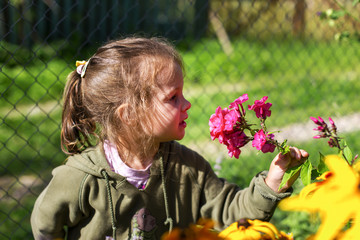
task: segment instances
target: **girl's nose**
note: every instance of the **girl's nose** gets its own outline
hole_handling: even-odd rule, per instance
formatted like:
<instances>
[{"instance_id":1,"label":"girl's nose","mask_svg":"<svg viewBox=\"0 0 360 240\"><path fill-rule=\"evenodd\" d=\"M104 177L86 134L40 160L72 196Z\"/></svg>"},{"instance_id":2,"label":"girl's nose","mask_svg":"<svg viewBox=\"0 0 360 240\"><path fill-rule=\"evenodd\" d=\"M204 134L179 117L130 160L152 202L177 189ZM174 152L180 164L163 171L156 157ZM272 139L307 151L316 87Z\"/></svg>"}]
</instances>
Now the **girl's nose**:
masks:
<instances>
[{"instance_id":1,"label":"girl's nose","mask_svg":"<svg viewBox=\"0 0 360 240\"><path fill-rule=\"evenodd\" d=\"M182 110L185 111L186 111L191 108L191 104L188 100L184 98L184 101Z\"/></svg>"}]
</instances>

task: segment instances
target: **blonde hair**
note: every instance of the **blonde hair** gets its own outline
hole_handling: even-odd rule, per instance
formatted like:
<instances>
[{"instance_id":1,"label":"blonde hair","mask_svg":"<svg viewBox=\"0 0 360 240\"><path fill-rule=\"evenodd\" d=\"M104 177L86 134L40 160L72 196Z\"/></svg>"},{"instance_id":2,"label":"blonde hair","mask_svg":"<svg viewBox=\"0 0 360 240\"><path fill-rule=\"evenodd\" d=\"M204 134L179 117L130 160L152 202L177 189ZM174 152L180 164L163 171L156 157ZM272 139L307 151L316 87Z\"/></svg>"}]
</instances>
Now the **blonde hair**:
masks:
<instances>
[{"instance_id":1,"label":"blonde hair","mask_svg":"<svg viewBox=\"0 0 360 240\"><path fill-rule=\"evenodd\" d=\"M111 142L126 149L138 151L141 155L145 157L153 141L151 134L151 116L154 109L153 96L165 79L160 77L162 71L177 63L183 69L182 59L173 46L163 38L144 38L132 37L110 42L99 48L95 54L89 59L85 74L83 78L75 71L69 74L65 88L63 99L62 126L61 135L62 148L64 152L71 155L83 151L86 147L94 145L107 139Z\"/></svg>"}]
</instances>

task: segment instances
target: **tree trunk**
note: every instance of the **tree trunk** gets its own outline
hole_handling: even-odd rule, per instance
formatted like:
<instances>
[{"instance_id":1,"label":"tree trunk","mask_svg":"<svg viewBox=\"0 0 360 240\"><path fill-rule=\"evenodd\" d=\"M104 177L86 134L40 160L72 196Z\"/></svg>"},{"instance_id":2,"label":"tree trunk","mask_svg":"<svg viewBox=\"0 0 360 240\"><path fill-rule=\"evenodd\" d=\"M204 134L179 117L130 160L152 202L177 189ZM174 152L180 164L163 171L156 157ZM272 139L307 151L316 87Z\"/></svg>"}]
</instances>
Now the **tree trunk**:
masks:
<instances>
[{"instance_id":1,"label":"tree trunk","mask_svg":"<svg viewBox=\"0 0 360 240\"><path fill-rule=\"evenodd\" d=\"M293 24L293 33L294 35L299 37L303 37L305 29L305 15L306 5L305 0L295 0L294 14L293 19L292 26Z\"/></svg>"}]
</instances>

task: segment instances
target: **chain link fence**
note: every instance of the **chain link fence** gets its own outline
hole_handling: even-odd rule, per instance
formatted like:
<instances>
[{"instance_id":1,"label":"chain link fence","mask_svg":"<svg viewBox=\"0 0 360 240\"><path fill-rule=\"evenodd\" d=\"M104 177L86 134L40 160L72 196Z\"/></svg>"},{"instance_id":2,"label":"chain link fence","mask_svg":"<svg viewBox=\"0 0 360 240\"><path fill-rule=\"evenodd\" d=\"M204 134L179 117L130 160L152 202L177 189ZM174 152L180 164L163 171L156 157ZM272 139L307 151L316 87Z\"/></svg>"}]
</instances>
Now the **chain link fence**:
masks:
<instances>
[{"instance_id":1,"label":"chain link fence","mask_svg":"<svg viewBox=\"0 0 360 240\"><path fill-rule=\"evenodd\" d=\"M341 117L358 111L359 70L359 42L343 36L355 37L360 24L347 15L340 19L328 19L321 21L318 12L339 7L331 0L306 1L302 0L121 0L77 0L12 0L0 2L0 88L1 92L0 107L0 239L33 239L29 221L34 201L51 177L51 170L63 162L66 157L61 151L60 144L61 97L67 74L75 68L75 61L86 59L105 41L133 34L149 36L165 36L173 41L183 56L186 67L185 92L192 104L187 135L183 141L212 161L227 154L210 140L207 123L209 117L218 105L225 107L230 101L247 92L253 101L267 94L273 105L273 115L279 115L271 124L281 128L308 121L309 114ZM341 2L358 17L359 9L351 6L352 1ZM287 135L295 141L299 136ZM335 42L334 36L343 41Z\"/></svg>"}]
</instances>

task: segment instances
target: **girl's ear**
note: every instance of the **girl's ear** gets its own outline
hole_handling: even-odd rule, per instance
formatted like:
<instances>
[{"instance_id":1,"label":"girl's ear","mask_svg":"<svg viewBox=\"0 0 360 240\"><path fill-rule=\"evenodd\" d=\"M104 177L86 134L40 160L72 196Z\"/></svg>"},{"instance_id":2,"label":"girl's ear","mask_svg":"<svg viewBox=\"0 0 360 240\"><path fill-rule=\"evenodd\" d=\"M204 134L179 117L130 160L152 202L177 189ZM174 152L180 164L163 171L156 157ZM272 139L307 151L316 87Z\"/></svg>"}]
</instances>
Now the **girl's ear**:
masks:
<instances>
[{"instance_id":1,"label":"girl's ear","mask_svg":"<svg viewBox=\"0 0 360 240\"><path fill-rule=\"evenodd\" d=\"M117 109L116 111L117 115L121 121L122 122L127 123L125 124L129 124L131 121L129 114L128 108L128 104L127 103L123 103L125 104L120 105Z\"/></svg>"}]
</instances>

